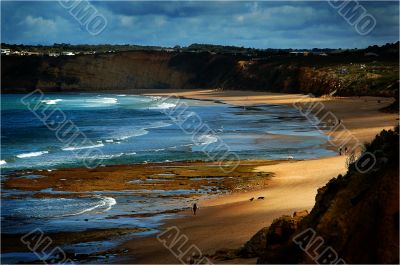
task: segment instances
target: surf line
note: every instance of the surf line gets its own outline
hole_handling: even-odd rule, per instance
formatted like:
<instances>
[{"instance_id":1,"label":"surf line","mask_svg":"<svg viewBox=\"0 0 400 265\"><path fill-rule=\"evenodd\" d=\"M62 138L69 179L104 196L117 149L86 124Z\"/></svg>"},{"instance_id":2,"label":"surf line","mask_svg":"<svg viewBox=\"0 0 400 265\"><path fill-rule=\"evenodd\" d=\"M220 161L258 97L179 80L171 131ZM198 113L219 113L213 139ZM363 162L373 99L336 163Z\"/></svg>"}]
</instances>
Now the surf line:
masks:
<instances>
[{"instance_id":1,"label":"surf line","mask_svg":"<svg viewBox=\"0 0 400 265\"><path fill-rule=\"evenodd\" d=\"M219 166L222 171L226 173L229 173L235 170L240 164L240 158L236 153L232 152L229 146L219 137L217 132L210 128L202 119L198 114L192 111L188 111L189 106L186 102L181 102L179 97L173 94L172 96L156 98L157 102L162 102L158 105L169 104L170 106L174 105L174 107L160 109L160 111L166 115L185 133L191 136L192 142L197 145L200 139L206 139L211 140L203 143L201 150L210 160L219 162ZM171 105L171 100L176 101ZM212 147L211 145L215 143Z\"/></svg>"},{"instance_id":2,"label":"surf line","mask_svg":"<svg viewBox=\"0 0 400 265\"><path fill-rule=\"evenodd\" d=\"M58 107L51 108L51 105L45 103L52 99L45 98L44 93L39 89L37 89L21 98L21 103L25 105L49 130L54 131L57 138L61 143L65 144L66 148L70 148L70 149L78 159L82 159L84 166L88 168L94 168L102 164L102 158L104 155L102 151L98 148L82 148L82 147L95 145L74 123L74 122L68 119L63 111Z\"/></svg>"}]
</instances>

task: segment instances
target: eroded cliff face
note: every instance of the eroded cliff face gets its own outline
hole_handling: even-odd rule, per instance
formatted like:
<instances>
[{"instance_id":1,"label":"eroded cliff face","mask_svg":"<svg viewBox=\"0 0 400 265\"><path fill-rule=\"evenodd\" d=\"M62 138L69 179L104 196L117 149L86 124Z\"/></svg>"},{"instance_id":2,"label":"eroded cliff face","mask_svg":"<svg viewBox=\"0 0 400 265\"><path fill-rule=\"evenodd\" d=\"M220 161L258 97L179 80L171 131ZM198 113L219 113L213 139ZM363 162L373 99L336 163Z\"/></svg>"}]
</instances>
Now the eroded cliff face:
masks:
<instances>
[{"instance_id":1,"label":"eroded cliff face","mask_svg":"<svg viewBox=\"0 0 400 265\"><path fill-rule=\"evenodd\" d=\"M92 89L101 90L147 88L174 88L172 87L184 88L189 76L167 66L171 56L161 53L156 54L136 53L128 53L124 54L120 54L100 55L91 60L84 56L80 56L75 59L71 59L61 64L61 67L54 68L43 65L44 72L48 73L53 77L51 81L41 80L38 84L38 88L46 88L50 89L55 86L59 86L63 89ZM57 83L59 79L63 80L69 78L73 78L72 82L68 83Z\"/></svg>"},{"instance_id":2,"label":"eroded cliff face","mask_svg":"<svg viewBox=\"0 0 400 265\"><path fill-rule=\"evenodd\" d=\"M44 91L88 91L142 89L179 89L220 88L227 87L234 89L248 87L249 79L238 65L238 57L227 55L213 55L209 53L172 53L152 51L135 51L127 52L92 55L64 56L55 58L51 57L26 56L22 57L16 56L8 56L3 58L2 77L2 92L24 92L38 88ZM254 89L262 86L260 81Z\"/></svg>"},{"instance_id":3,"label":"eroded cliff face","mask_svg":"<svg viewBox=\"0 0 400 265\"><path fill-rule=\"evenodd\" d=\"M72 91L77 90L81 91L100 90L163 88L185 88L188 82L190 75L178 71L168 66L172 55L165 53L128 52L126 53L108 54L53 58L49 57L20 57L8 58L4 60L4 67L2 72L3 82L2 87L6 90L10 90L14 89L21 90L36 88L42 89L44 91Z\"/></svg>"},{"instance_id":4,"label":"eroded cliff face","mask_svg":"<svg viewBox=\"0 0 400 265\"><path fill-rule=\"evenodd\" d=\"M284 216L275 220L270 227L265 228L256 234L263 241L251 239L238 254L242 256L259 257L258 263L285 263L352 264L356 263L369 264L399 264L399 151L399 127L393 131L383 131L376 137L372 143L367 145L367 150L376 156L377 162L372 169L365 173L358 172L355 168L355 164L350 165L347 174L333 179L318 191L315 205L310 213L304 217ZM248 244L252 246L251 250L258 251L249 251Z\"/></svg>"},{"instance_id":5,"label":"eroded cliff face","mask_svg":"<svg viewBox=\"0 0 400 265\"><path fill-rule=\"evenodd\" d=\"M254 59L232 55L184 52L180 53L170 53L159 51L134 51L91 55L63 56L57 58L44 56L2 56L2 92L25 92L38 88L44 91L90 91L144 89L191 89L208 88L254 90L282 92L311 93L318 95L333 93L337 95L367 95L396 96L398 87L398 64L390 61L378 62L362 57L335 56L329 57L314 56L308 57L278 56Z\"/></svg>"},{"instance_id":6,"label":"eroded cliff face","mask_svg":"<svg viewBox=\"0 0 400 265\"><path fill-rule=\"evenodd\" d=\"M320 189L316 198L316 203L310 214L301 222L300 229L314 228L318 235L325 239L325 246L331 245L338 254L338 258L342 258L348 263L372 263L385 264L389 263L398 264L399 258L399 126L393 131L383 131L375 138L373 142L367 145L367 150L375 155L377 161L374 167L366 173L361 173L357 171L353 163L345 176L339 176ZM305 255L302 260L306 260Z\"/></svg>"}]
</instances>

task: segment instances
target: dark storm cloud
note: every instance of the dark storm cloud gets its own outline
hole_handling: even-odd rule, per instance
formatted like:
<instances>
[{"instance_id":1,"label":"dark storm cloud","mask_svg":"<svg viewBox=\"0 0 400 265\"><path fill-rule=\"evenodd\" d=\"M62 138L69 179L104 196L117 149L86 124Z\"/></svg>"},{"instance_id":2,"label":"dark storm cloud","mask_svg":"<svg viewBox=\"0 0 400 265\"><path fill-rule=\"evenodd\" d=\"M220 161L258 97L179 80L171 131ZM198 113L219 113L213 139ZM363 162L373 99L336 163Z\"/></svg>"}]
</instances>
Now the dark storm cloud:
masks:
<instances>
[{"instance_id":1,"label":"dark storm cloud","mask_svg":"<svg viewBox=\"0 0 400 265\"><path fill-rule=\"evenodd\" d=\"M381 44L398 41L399 22L397 2L360 2L376 19L377 24L374 30L367 36L361 36L326 2L283 2L278 2L90 2L107 20L107 26L101 34L92 36L58 2L2 2L2 41L13 43L33 43L51 44L55 42L80 43L123 43L170 46L177 44L186 45L193 43L208 43L254 47L296 48L329 47L363 47L373 44Z\"/></svg>"}]
</instances>

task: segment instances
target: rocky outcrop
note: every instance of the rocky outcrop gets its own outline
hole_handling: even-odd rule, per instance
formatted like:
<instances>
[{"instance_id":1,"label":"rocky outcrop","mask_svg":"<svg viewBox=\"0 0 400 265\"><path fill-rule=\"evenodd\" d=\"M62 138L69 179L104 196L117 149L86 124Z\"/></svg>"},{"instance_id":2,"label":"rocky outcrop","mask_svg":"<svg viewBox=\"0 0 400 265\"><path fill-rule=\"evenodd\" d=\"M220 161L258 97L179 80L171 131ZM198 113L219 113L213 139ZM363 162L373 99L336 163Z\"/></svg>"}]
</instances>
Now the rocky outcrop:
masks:
<instances>
[{"instance_id":1,"label":"rocky outcrop","mask_svg":"<svg viewBox=\"0 0 400 265\"><path fill-rule=\"evenodd\" d=\"M301 224L301 230L311 227L324 239L326 243L333 247L340 257L348 263L399 263L399 127L394 131L383 131L376 137L372 143L367 145L367 151L375 154L377 162L374 167L366 173L361 173L357 171L354 164L350 166L347 174L332 180L324 187L319 190L316 199L316 203L310 214Z\"/></svg>"},{"instance_id":2,"label":"rocky outcrop","mask_svg":"<svg viewBox=\"0 0 400 265\"><path fill-rule=\"evenodd\" d=\"M267 256L269 263L291 263L295 260L294 255L295 250L292 245L288 241L298 228L300 221L309 213L306 211L296 212L291 216L288 215L280 217L274 220L270 226L263 228L259 231L241 248L236 252L237 256L235 257L246 258L262 257Z\"/></svg>"},{"instance_id":3,"label":"rocky outcrop","mask_svg":"<svg viewBox=\"0 0 400 265\"><path fill-rule=\"evenodd\" d=\"M258 59L250 58L228 54L213 54L206 52L199 53L193 52L170 53L161 51L132 51L126 52L54 57L42 56L2 56L2 92L24 92L39 88L45 91L91 91L114 90L151 89L196 89L200 88L223 89L261 90L266 91L311 93L318 95L333 93L337 95L368 95L395 96L398 88L398 66L386 58L381 64L389 66L382 68L370 67L374 73L384 73L370 75L365 71L361 73L360 67L364 67L363 63L370 63L371 59L362 57L355 57L351 58L347 55L337 55L330 57L313 56L307 57L295 57L287 55L279 55ZM394 87L389 85L396 83Z\"/></svg>"},{"instance_id":4,"label":"rocky outcrop","mask_svg":"<svg viewBox=\"0 0 400 265\"><path fill-rule=\"evenodd\" d=\"M240 256L244 258L249 258L258 257L263 254L265 250L265 246L267 245L267 236L269 231L269 227L264 227L266 228L263 228L259 231L247 242L245 244L238 252L238 256Z\"/></svg>"},{"instance_id":5,"label":"rocky outcrop","mask_svg":"<svg viewBox=\"0 0 400 265\"><path fill-rule=\"evenodd\" d=\"M295 213L293 217L284 216L275 220L269 228L264 228L253 237L239 252L245 257L255 255L259 256L258 263L370 263L381 264L388 263L399 264L399 258L399 127L392 131L383 131L376 137L372 143L366 146L367 150L375 155L377 161L374 167L366 173L361 173L356 170L355 164L351 164L346 175L337 177L318 190L315 205L310 213Z\"/></svg>"}]
</instances>

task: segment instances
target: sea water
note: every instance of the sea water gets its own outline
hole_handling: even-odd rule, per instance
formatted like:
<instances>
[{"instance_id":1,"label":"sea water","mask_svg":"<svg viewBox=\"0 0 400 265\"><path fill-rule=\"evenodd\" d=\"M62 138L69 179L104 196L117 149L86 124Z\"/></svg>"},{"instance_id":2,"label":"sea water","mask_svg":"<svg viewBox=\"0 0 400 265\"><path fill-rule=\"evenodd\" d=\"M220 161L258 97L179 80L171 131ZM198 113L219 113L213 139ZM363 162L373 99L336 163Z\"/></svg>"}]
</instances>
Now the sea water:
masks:
<instances>
[{"instance_id":1,"label":"sea water","mask_svg":"<svg viewBox=\"0 0 400 265\"><path fill-rule=\"evenodd\" d=\"M55 131L51 130L21 102L23 95L4 94L1 98L1 165L3 173L19 169L49 169L84 166L82 159L75 152L81 149L100 149L102 163L107 165L188 160L206 160L210 154L204 152L204 144L211 150L222 141L241 159L284 159L291 157L298 159L307 159L330 155L332 153L321 146L328 140L326 136L316 130L296 109L278 105L261 105L249 109L206 101L180 100L190 106L187 111L193 112L200 117L203 123L213 130L213 134L200 136L196 139L186 133L161 110L174 107L176 100L160 101L152 97L129 95L99 94L48 94L40 101L50 109L59 109L64 113L67 120L73 122L88 140L86 144L79 146L67 146L57 138Z\"/></svg>"},{"instance_id":2,"label":"sea water","mask_svg":"<svg viewBox=\"0 0 400 265\"><path fill-rule=\"evenodd\" d=\"M307 159L333 155L334 153L325 148L328 138L311 125L296 109L280 105L234 106L211 101L203 101L182 99L179 103L185 103L188 107L187 111L192 112L200 118L203 124L211 128L212 133L195 137L186 133L164 111L176 107L176 99L162 100L158 97L114 94L81 93L69 94L47 93L44 99L37 99L49 110L54 109L61 110L65 116L66 120L71 121L88 140L86 144L79 146L65 145L57 136L54 130L50 130L21 100L25 95L3 94L1 98L1 151L0 166L2 170L2 178L6 178L8 173L22 169L37 169L50 170L69 167L81 167L85 165L80 157L76 155L76 151L97 149L101 151L101 164L110 165L191 160L207 160L212 152L219 152L214 147L222 142L242 160L257 159ZM190 205L192 199L176 197L178 195L196 193L200 191L184 190L118 191L114 192L106 191L88 192L82 197L76 197L67 192L54 191L50 189L39 192L57 196L53 198L36 198L34 191L2 190L2 233L26 233L38 227L48 233L64 231L82 231L87 229L125 227L144 227L155 231L162 221L172 216L164 212L182 209ZM28 175L20 177L32 179L40 178L40 175ZM130 217L126 214L135 214L142 217Z\"/></svg>"}]
</instances>

